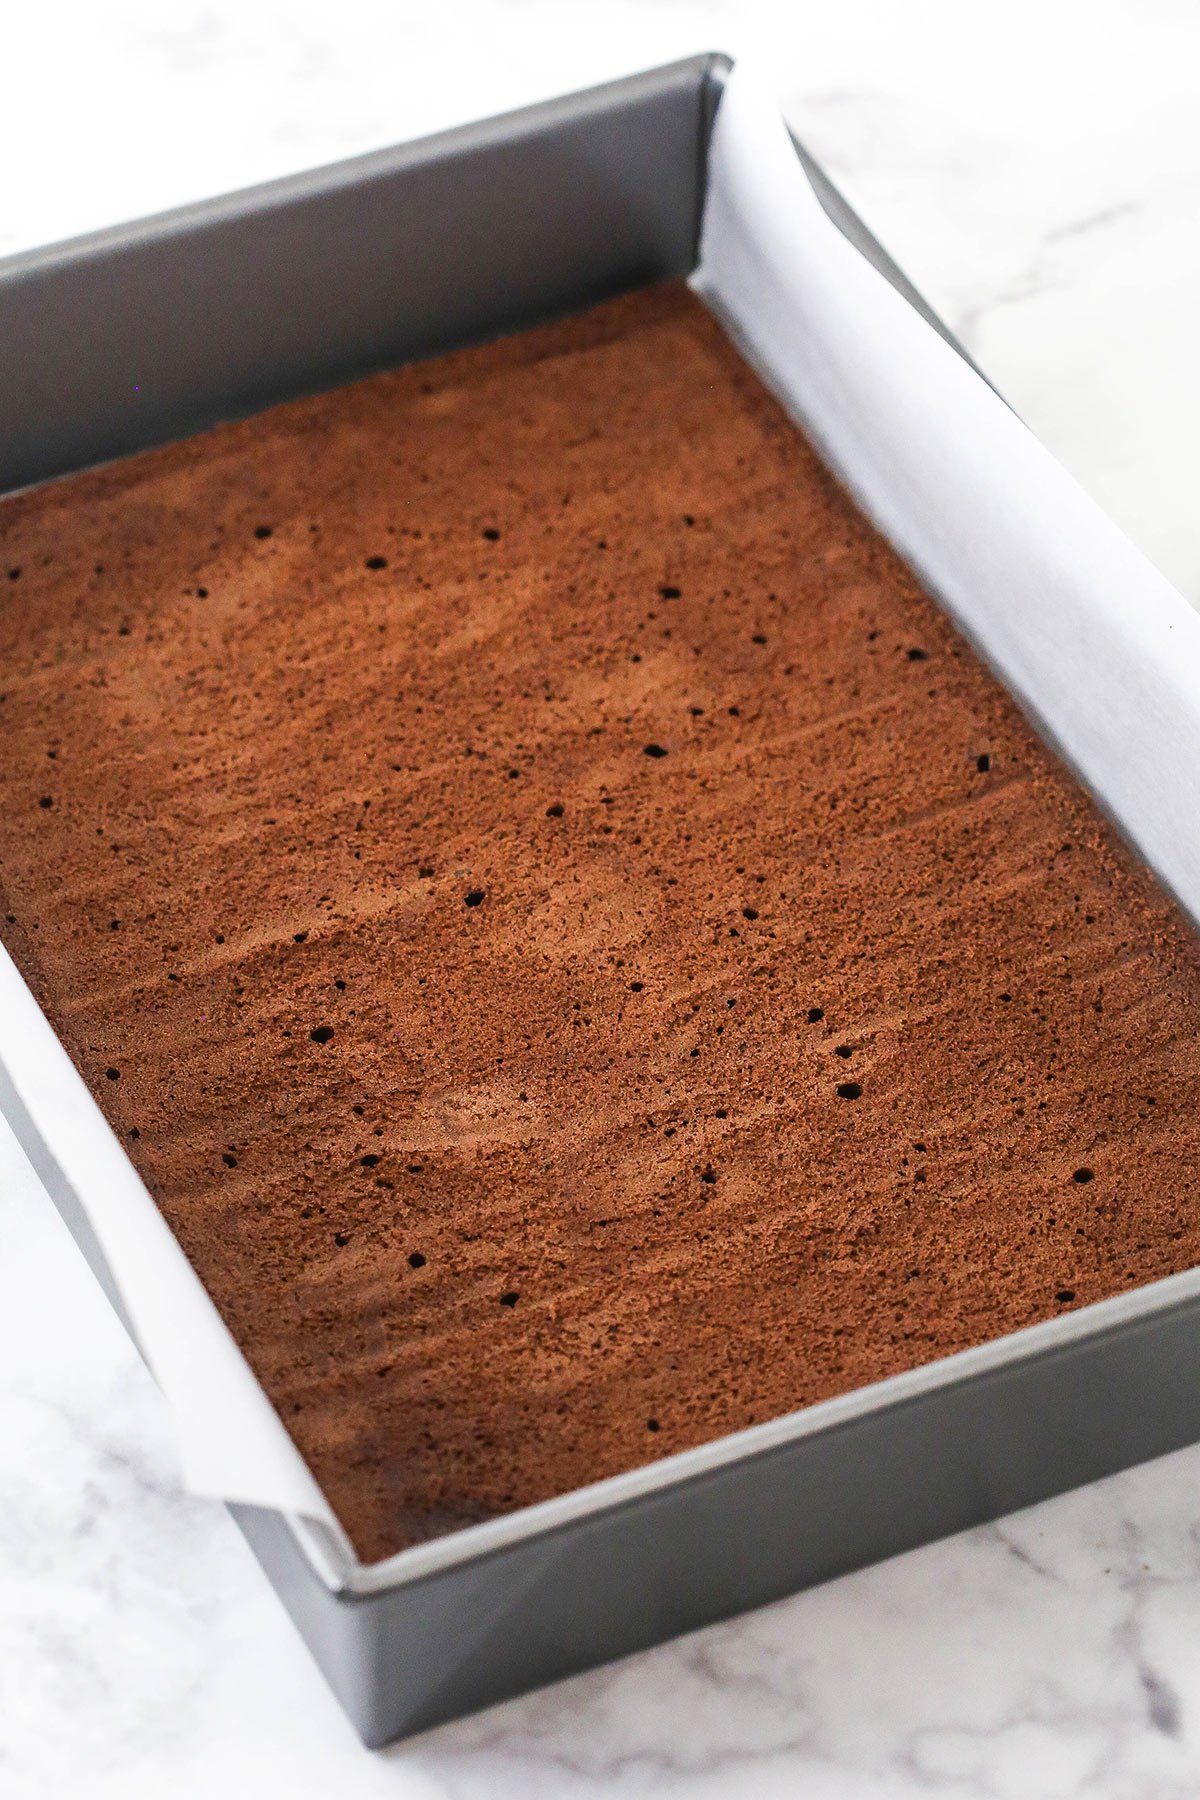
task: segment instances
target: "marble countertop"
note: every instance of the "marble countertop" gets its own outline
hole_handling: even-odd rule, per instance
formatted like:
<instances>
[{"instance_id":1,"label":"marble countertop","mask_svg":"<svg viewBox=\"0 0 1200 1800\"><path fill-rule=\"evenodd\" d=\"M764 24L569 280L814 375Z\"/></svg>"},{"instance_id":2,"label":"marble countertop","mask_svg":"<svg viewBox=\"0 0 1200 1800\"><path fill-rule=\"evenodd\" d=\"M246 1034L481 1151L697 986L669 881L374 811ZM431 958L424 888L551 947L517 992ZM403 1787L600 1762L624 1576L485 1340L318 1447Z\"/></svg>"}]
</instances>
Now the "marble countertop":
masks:
<instances>
[{"instance_id":1,"label":"marble countertop","mask_svg":"<svg viewBox=\"0 0 1200 1800\"><path fill-rule=\"evenodd\" d=\"M362 1751L223 1509L179 1492L167 1424L155 1390L16 1146L0 1126L0 1790L8 1797L340 1795L349 1800L504 1800L504 1796L860 1797L864 1800L1190 1796L1200 1790L1200 1449L1180 1454L373 1756ZM1200 515L1194 503L1200 372L1193 322L1200 285L1200 126L1194 100L1200 17L1188 0L1024 0L969 10L947 0L846 0L836 9L742 0L465 0L455 9L405 0L112 0L48 0L5 16L0 254L386 143L705 48L764 53L794 125L1019 412L1195 604L1200 605Z\"/></svg>"}]
</instances>

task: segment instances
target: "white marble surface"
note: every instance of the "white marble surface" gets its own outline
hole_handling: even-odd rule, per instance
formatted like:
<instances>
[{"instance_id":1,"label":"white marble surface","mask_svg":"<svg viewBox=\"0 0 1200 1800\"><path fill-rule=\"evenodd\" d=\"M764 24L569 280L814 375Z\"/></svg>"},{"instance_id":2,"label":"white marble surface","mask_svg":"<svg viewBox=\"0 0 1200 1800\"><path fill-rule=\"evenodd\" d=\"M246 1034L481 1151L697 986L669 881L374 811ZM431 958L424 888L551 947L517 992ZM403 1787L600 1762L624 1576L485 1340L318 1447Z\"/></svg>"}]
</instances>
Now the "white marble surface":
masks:
<instances>
[{"instance_id":1,"label":"white marble surface","mask_svg":"<svg viewBox=\"0 0 1200 1800\"><path fill-rule=\"evenodd\" d=\"M0 1127L0 1792L5 1796L386 1796L390 1800L622 1796L989 1797L1188 1797L1200 1790L1200 1451L1185 1453L375 1756L362 1752L221 1509L180 1496L158 1397L19 1152ZM1192 325L1200 283L1200 118L1194 101L1200 15L1188 0L1018 0L971 9L947 0L842 0L838 7L646 0L462 0L457 8L360 0L47 0L0 9L0 254L373 146L702 48L765 50L794 123L1023 415L1196 604L1200 604L1200 516L1194 506L1200 367Z\"/></svg>"}]
</instances>

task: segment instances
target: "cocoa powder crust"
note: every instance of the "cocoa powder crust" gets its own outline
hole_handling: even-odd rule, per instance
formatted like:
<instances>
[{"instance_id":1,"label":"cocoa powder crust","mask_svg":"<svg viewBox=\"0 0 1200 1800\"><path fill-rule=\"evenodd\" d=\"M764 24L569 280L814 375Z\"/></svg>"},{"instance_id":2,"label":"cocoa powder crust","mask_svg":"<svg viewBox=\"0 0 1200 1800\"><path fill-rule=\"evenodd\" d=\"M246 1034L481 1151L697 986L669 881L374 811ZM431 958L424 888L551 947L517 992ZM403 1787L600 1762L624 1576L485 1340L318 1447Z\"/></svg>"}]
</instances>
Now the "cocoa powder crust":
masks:
<instances>
[{"instance_id":1,"label":"cocoa powder crust","mask_svg":"<svg viewBox=\"0 0 1200 1800\"><path fill-rule=\"evenodd\" d=\"M538 331L359 383L13 499L0 508L0 931L360 1549L369 1558L632 1467L1195 1264L1200 1224L1188 1195L1200 1148L1200 961L1193 932L833 480L687 290L666 285Z\"/></svg>"}]
</instances>

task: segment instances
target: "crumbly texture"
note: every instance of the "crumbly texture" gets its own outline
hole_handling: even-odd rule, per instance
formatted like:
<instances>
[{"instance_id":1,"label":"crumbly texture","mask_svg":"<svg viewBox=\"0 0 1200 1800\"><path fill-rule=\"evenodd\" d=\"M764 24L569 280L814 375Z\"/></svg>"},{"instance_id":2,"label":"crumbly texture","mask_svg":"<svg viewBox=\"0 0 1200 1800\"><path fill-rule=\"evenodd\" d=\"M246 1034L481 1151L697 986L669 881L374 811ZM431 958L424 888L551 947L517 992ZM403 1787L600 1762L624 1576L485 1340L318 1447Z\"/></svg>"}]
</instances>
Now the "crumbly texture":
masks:
<instances>
[{"instance_id":1,"label":"crumbly texture","mask_svg":"<svg viewBox=\"0 0 1200 1800\"><path fill-rule=\"evenodd\" d=\"M1189 1199L1200 1152L1200 956L1191 930L837 484L686 289L644 290L561 324L365 381L13 499L0 510L0 873L6 941L365 1557L542 1499L1194 1264L1200 1215Z\"/></svg>"}]
</instances>

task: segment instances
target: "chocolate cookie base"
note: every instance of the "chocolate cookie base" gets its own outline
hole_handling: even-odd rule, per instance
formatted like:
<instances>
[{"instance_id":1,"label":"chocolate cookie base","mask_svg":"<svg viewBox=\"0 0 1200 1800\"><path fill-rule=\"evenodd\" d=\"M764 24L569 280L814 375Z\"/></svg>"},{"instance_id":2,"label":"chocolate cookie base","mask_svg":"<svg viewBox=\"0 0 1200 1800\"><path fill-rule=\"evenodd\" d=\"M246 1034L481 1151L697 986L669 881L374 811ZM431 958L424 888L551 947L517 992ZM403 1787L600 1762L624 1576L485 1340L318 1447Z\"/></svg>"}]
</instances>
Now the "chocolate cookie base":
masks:
<instances>
[{"instance_id":1,"label":"chocolate cookie base","mask_svg":"<svg viewBox=\"0 0 1200 1800\"><path fill-rule=\"evenodd\" d=\"M357 384L17 497L0 508L0 878L4 938L362 1552L369 1557L567 1490L1194 1264L1200 1223L1188 1196L1200 1149L1200 955L1193 932L850 501L686 289L647 289L558 325Z\"/></svg>"}]
</instances>

